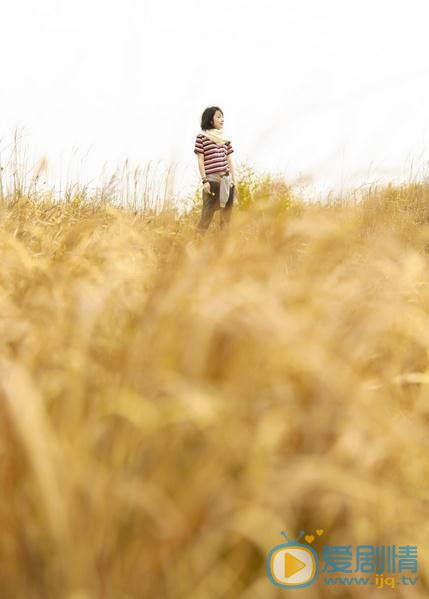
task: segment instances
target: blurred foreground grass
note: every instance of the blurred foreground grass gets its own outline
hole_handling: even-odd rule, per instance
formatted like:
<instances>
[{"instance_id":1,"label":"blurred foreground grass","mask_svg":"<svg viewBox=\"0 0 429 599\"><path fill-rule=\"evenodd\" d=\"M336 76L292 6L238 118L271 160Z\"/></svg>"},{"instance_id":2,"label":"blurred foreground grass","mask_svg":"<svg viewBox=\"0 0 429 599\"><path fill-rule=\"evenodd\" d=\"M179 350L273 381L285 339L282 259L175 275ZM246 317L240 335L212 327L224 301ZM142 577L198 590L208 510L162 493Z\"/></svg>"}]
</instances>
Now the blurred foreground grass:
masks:
<instances>
[{"instance_id":1,"label":"blurred foreground grass","mask_svg":"<svg viewBox=\"0 0 429 599\"><path fill-rule=\"evenodd\" d=\"M378 589L332 588L318 582L302 591L287 591L271 586L264 568L269 549L282 542L281 529L292 539L301 531L325 530L313 545L418 545L418 585L390 590L390 597L428 597L429 477L428 448L429 394L429 187L416 184L373 191L359 202L338 201L325 205L309 205L268 196L235 211L229 230L218 231L216 222L202 240L193 231L200 209L179 219L167 210L155 217L77 199L61 204L18 197L0 209L0 332L0 598L128 599L132 598L193 599L306 597L376 597Z\"/></svg>"}]
</instances>

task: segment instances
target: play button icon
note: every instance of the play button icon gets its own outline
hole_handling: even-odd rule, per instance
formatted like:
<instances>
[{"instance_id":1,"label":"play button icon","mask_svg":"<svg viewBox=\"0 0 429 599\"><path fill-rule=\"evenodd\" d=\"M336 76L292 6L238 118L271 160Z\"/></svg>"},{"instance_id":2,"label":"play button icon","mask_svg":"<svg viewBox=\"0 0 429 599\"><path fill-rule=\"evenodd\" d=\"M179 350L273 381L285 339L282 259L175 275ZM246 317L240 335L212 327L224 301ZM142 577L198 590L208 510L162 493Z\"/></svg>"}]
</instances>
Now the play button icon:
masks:
<instances>
[{"instance_id":1,"label":"play button icon","mask_svg":"<svg viewBox=\"0 0 429 599\"><path fill-rule=\"evenodd\" d=\"M313 583L317 576L318 568L318 560L317 555L312 548L302 544L291 544L278 545L270 553L267 565L268 573L271 581L278 586L290 588L298 588L307 586Z\"/></svg>"},{"instance_id":2,"label":"play button icon","mask_svg":"<svg viewBox=\"0 0 429 599\"><path fill-rule=\"evenodd\" d=\"M289 578L307 566L307 563L295 557L291 551L285 551L285 578Z\"/></svg>"}]
</instances>

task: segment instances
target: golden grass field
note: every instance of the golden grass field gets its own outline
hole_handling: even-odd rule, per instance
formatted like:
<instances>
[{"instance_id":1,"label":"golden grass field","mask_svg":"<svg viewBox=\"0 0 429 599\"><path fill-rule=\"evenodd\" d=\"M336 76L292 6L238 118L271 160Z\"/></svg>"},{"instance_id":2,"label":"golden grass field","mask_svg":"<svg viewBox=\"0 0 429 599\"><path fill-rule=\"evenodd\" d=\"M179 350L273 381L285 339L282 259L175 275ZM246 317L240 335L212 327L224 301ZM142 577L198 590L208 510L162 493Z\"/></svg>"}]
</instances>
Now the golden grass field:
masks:
<instances>
[{"instance_id":1,"label":"golden grass field","mask_svg":"<svg viewBox=\"0 0 429 599\"><path fill-rule=\"evenodd\" d=\"M155 215L76 197L61 203L23 195L4 197L0 211L0 334L0 599L306 599L386 596L419 599L429 595L429 456L429 186L423 183L371 190L358 201L348 198L314 205L286 195L285 188L274 182L250 197L244 182L229 228L219 231L217 217L204 238L194 233L201 206L179 219L170 209ZM320 581L296 592L277 588L268 581L265 562L270 548L282 543L281 530L294 540L302 529L312 534L318 529L325 531L312 545L414 545L418 547L418 584L394 589L330 587Z\"/></svg>"}]
</instances>

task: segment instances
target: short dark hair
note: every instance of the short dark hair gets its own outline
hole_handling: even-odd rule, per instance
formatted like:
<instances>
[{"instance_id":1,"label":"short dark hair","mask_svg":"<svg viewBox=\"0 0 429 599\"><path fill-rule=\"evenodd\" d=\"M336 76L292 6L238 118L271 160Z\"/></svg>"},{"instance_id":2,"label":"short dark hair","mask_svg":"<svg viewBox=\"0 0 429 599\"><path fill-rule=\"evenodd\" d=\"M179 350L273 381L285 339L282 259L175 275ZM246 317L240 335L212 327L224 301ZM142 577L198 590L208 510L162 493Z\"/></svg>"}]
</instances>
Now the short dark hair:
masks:
<instances>
[{"instance_id":1,"label":"short dark hair","mask_svg":"<svg viewBox=\"0 0 429 599\"><path fill-rule=\"evenodd\" d=\"M202 115L201 120L201 129L204 130L212 129L214 126L213 122L213 118L216 112L216 111L220 111L223 116L223 112L220 107L214 106L210 106L205 109Z\"/></svg>"}]
</instances>

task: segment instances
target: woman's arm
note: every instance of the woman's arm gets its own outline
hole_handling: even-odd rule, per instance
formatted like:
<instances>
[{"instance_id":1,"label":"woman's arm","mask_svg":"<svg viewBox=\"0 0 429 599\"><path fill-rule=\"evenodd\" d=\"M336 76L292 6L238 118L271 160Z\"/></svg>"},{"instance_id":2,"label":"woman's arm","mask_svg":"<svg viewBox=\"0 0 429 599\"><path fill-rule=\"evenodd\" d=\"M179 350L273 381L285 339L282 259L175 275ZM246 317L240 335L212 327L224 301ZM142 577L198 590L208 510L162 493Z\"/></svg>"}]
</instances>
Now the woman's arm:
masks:
<instances>
[{"instance_id":1,"label":"woman's arm","mask_svg":"<svg viewBox=\"0 0 429 599\"><path fill-rule=\"evenodd\" d=\"M206 176L204 164L204 154L197 154L198 160L198 166L201 177L203 180Z\"/></svg>"},{"instance_id":2,"label":"woman's arm","mask_svg":"<svg viewBox=\"0 0 429 599\"><path fill-rule=\"evenodd\" d=\"M229 169L231 173L233 185L234 184L236 187L237 183L236 174L234 165L233 160L231 155L228 155L227 157L227 161Z\"/></svg>"},{"instance_id":3,"label":"woman's arm","mask_svg":"<svg viewBox=\"0 0 429 599\"><path fill-rule=\"evenodd\" d=\"M204 163L204 155L202 154L197 154L198 160L198 165L200 174L203 181L206 179L205 183L203 183L203 189L206 193L210 193L210 184L206 177Z\"/></svg>"}]
</instances>

